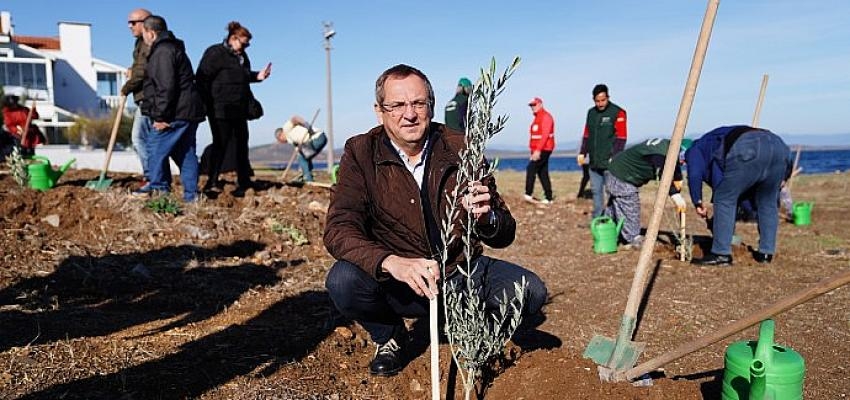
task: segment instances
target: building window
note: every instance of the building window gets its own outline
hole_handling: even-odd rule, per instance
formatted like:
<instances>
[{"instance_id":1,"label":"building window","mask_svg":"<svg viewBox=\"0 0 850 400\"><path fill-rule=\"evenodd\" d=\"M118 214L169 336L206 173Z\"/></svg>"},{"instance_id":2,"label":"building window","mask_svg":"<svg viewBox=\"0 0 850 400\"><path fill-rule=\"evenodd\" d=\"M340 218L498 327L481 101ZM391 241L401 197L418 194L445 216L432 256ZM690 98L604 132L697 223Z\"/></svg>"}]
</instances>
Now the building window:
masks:
<instances>
[{"instance_id":1,"label":"building window","mask_svg":"<svg viewBox=\"0 0 850 400\"><path fill-rule=\"evenodd\" d=\"M0 62L0 84L7 86L18 86L26 89L43 90L47 90L47 83L46 68L43 63L20 63Z\"/></svg>"},{"instance_id":2,"label":"building window","mask_svg":"<svg viewBox=\"0 0 850 400\"><path fill-rule=\"evenodd\" d=\"M105 96L114 96L118 95L118 77L116 73L98 72L97 75L97 81L98 95L102 97Z\"/></svg>"}]
</instances>

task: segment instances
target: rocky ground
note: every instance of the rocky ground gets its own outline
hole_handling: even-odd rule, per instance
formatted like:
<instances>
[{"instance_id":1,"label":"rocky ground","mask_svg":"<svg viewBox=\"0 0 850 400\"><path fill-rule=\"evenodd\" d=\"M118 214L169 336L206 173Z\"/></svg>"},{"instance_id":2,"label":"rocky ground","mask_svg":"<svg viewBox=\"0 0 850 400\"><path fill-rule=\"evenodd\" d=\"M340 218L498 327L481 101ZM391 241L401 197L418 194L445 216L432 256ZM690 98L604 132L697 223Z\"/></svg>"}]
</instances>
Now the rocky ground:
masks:
<instances>
[{"instance_id":1,"label":"rocky ground","mask_svg":"<svg viewBox=\"0 0 850 400\"><path fill-rule=\"evenodd\" d=\"M0 399L150 399L192 398L215 399L422 399L430 397L426 333L416 327L416 357L398 377L374 378L365 370L375 350L364 331L353 323L334 324L323 282L331 260L321 241L329 189L281 185L272 174L258 176L259 188L244 198L234 198L226 191L220 197L184 207L180 215L156 214L128 192L139 183L132 177L119 175L106 193L84 188L85 182L97 178L96 170L67 172L57 187L44 193L19 189L8 174L0 177ZM522 173L499 172L500 186L518 221L519 236L512 247L488 253L534 269L547 283L551 298L545 309L548 319L534 331L510 343L483 395L489 399L719 399L724 349L734 341L757 337L754 327L666 365L648 388L600 382L593 362L580 356L595 333L615 337L639 253L625 250L606 255L594 255L588 225L589 200L575 200L576 173L554 173L557 201L549 207L521 202ZM668 234L662 234L653 258L654 269L635 339L647 343L641 362L715 330L789 294L850 268L850 229L846 228L850 199L847 175L801 176L794 184L795 199L815 202L811 227L781 223L778 253L773 265L754 264L746 248L757 245L757 227L739 223L734 268L694 268L676 259ZM845 399L850 392L850 288L844 287L776 316L776 341L801 353L806 360L805 399ZM708 232L691 211L689 232L695 235L697 256L708 241ZM645 225L656 186L650 185L643 190ZM462 399L462 387L443 372L444 384ZM675 223L668 212L661 229L669 234ZM448 360L447 345L442 345L443 360Z\"/></svg>"}]
</instances>

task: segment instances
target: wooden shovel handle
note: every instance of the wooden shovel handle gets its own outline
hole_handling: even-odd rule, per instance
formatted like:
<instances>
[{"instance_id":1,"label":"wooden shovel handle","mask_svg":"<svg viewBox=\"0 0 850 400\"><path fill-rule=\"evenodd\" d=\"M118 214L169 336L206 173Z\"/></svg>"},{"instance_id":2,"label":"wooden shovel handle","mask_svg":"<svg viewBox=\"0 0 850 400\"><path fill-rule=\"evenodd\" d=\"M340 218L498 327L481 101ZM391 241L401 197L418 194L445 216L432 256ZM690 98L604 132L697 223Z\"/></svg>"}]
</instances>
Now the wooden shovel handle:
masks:
<instances>
[{"instance_id":1,"label":"wooden shovel handle","mask_svg":"<svg viewBox=\"0 0 850 400\"><path fill-rule=\"evenodd\" d=\"M729 324L717 331L681 345L674 349L624 372L624 377L629 380L635 379L668 363L723 339L773 316L849 283L850 283L850 269L839 274L825 279L812 287L801 290L739 320Z\"/></svg>"},{"instance_id":2,"label":"wooden shovel handle","mask_svg":"<svg viewBox=\"0 0 850 400\"><path fill-rule=\"evenodd\" d=\"M102 174L105 174L108 169L111 159L112 154L118 131L123 114L127 98L123 95L120 95L118 107L114 122L112 128L111 134L107 149L107 154L102 171Z\"/></svg>"},{"instance_id":3,"label":"wooden shovel handle","mask_svg":"<svg viewBox=\"0 0 850 400\"><path fill-rule=\"evenodd\" d=\"M653 212L646 233L645 243L642 247L624 314L632 319L636 318L639 305L643 295L650 270L650 264L660 225L669 188L672 182L673 171L678 161L678 154L693 102L716 14L719 4L719 0L709 0L696 47L686 85L680 105L672 136L669 145L660 184L655 199Z\"/></svg>"}]
</instances>

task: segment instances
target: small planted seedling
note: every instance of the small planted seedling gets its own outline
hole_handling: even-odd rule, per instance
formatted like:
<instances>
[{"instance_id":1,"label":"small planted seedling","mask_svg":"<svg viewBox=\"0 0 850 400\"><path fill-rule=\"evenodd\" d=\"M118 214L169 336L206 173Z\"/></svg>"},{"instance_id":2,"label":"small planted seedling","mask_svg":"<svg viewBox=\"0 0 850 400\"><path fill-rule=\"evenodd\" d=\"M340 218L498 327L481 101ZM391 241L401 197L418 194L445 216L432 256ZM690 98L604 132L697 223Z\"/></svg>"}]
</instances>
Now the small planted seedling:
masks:
<instances>
[{"instance_id":1,"label":"small planted seedling","mask_svg":"<svg viewBox=\"0 0 850 400\"><path fill-rule=\"evenodd\" d=\"M152 198L145 203L145 207L158 214L165 214L178 215L182 213L182 210L178 201L169 195L165 195Z\"/></svg>"}]
</instances>

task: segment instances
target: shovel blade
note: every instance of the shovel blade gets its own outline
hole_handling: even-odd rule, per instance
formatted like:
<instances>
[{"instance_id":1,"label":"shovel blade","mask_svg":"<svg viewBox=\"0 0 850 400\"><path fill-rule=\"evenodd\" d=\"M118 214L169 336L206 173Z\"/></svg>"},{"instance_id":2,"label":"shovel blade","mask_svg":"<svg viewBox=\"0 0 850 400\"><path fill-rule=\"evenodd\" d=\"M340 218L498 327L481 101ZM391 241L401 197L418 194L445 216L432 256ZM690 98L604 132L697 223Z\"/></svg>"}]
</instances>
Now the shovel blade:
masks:
<instances>
[{"instance_id":1,"label":"shovel blade","mask_svg":"<svg viewBox=\"0 0 850 400\"><path fill-rule=\"evenodd\" d=\"M583 357L592 359L596 363L617 371L622 371L634 367L640 355L643 351L645 347L645 343L641 342L625 341L621 341L618 346L617 340L596 334L592 339L583 353Z\"/></svg>"},{"instance_id":2,"label":"shovel blade","mask_svg":"<svg viewBox=\"0 0 850 400\"><path fill-rule=\"evenodd\" d=\"M106 191L111 185L113 179L99 179L97 180L87 181L85 186L86 188L98 191Z\"/></svg>"}]
</instances>

